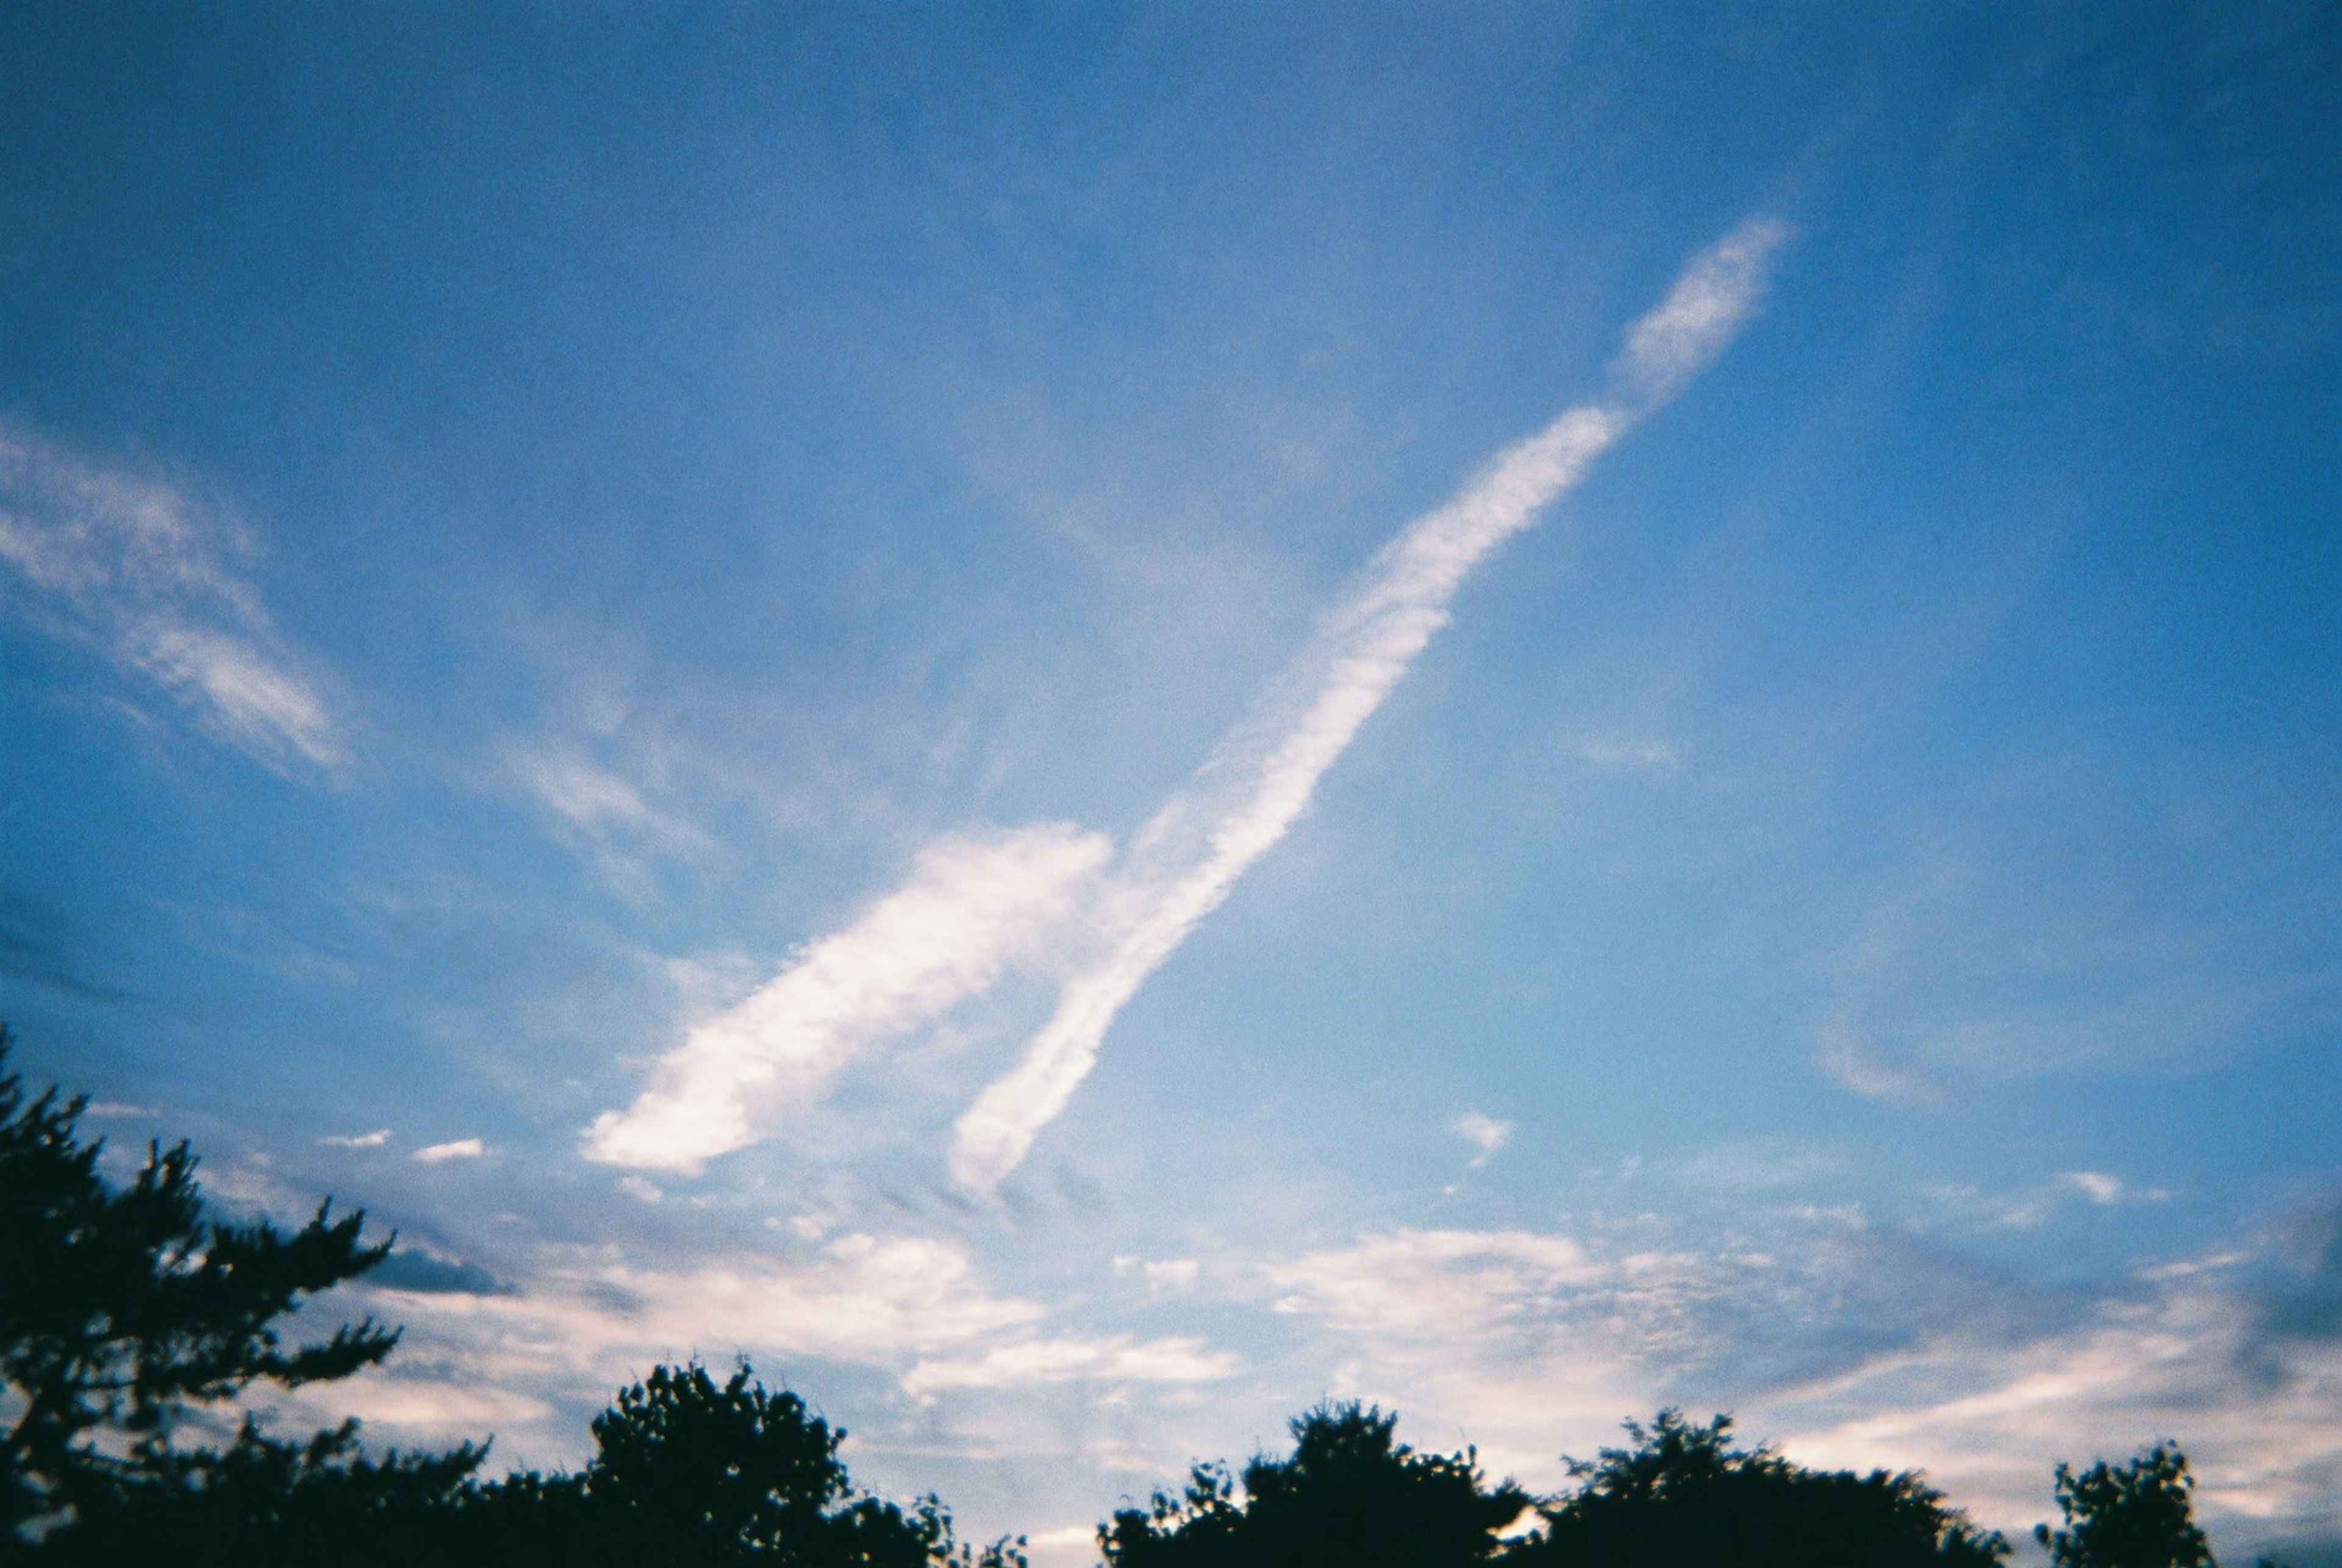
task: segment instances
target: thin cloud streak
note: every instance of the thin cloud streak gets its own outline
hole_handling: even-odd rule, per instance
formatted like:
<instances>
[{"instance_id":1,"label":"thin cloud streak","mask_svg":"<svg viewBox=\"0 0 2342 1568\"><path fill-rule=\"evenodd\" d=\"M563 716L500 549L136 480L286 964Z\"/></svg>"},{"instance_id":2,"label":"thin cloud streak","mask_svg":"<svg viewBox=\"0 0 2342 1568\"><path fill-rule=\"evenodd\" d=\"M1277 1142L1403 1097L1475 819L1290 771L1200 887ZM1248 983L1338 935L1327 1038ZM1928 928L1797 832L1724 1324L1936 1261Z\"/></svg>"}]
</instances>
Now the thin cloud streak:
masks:
<instances>
[{"instance_id":1,"label":"thin cloud streak","mask_svg":"<svg viewBox=\"0 0 2342 1568\"><path fill-rule=\"evenodd\" d=\"M317 686L280 646L255 589L230 568L229 558L250 553L251 544L229 520L211 514L177 488L91 464L6 421L0 421L0 561L41 594L49 628L98 646L120 666L151 682L189 708L216 738L275 768L301 763L333 774L345 765L347 751Z\"/></svg>"},{"instance_id":2,"label":"thin cloud streak","mask_svg":"<svg viewBox=\"0 0 2342 1568\"><path fill-rule=\"evenodd\" d=\"M652 1084L626 1111L605 1113L586 1133L586 1157L616 1165L696 1173L705 1161L752 1143L760 1119L816 1096L836 1073L874 1044L929 1024L996 982L1009 967L1038 962L1111 852L1108 840L1062 823L986 838L954 835L924 850L910 881L851 925L803 949L781 974L739 1004L691 1030L683 1046L662 1060Z\"/></svg>"},{"instance_id":3,"label":"thin cloud streak","mask_svg":"<svg viewBox=\"0 0 2342 1568\"><path fill-rule=\"evenodd\" d=\"M1141 835L1118 882L1126 927L1105 956L1068 980L1057 1008L1010 1073L990 1085L959 1120L948 1162L953 1179L972 1191L990 1191L1025 1159L1037 1133L1059 1114L1091 1067L1105 1034L1123 1006L1306 809L1318 782L1449 616L1449 604L1467 575L1501 544L1533 524L1542 509L1579 481L1593 460L1715 358L1757 305L1768 262L1787 235L1779 223L1748 222L1686 268L1663 304L1632 327L1615 366L1612 399L1571 409L1503 455L1452 502L1413 523L1375 559L1356 594L1328 618L1254 717L1225 742L1188 791L1172 800Z\"/></svg>"},{"instance_id":4,"label":"thin cloud streak","mask_svg":"<svg viewBox=\"0 0 2342 1568\"><path fill-rule=\"evenodd\" d=\"M853 925L809 945L755 995L691 1031L630 1107L604 1114L585 1134L586 1157L627 1167L696 1172L706 1160L755 1142L773 1114L816 1097L838 1071L879 1044L931 1026L1016 967L1059 980L1057 1005L1007 1074L990 1084L957 1120L946 1162L955 1183L979 1194L995 1190L1071 1098L1120 1009L1306 810L1318 783L1449 616L1452 598L1472 571L1583 476L1592 461L1713 359L1757 305L1767 265L1787 234L1770 220L1746 223L1686 268L1661 305L1631 329L1613 366L1607 400L1574 408L1501 455L1453 501L1415 521L1375 557L1353 594L1326 617L1306 646L1188 784L1156 814L1110 871L1111 841L1059 823L985 839L952 836L928 848L910 880Z\"/></svg>"}]
</instances>

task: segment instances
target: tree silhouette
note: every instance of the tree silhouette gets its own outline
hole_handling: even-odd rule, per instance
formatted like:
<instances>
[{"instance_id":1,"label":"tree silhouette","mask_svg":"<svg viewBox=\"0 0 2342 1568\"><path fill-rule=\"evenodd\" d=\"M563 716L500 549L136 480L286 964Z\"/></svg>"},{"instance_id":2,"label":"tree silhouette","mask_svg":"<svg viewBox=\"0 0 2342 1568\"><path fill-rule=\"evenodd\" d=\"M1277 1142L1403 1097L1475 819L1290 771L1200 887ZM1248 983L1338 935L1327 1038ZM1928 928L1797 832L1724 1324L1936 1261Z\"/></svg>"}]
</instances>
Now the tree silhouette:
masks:
<instances>
[{"instance_id":1,"label":"tree silhouette","mask_svg":"<svg viewBox=\"0 0 2342 1568\"><path fill-rule=\"evenodd\" d=\"M273 1324L304 1297L364 1273L388 1254L389 1243L361 1243L362 1213L333 1221L325 1203L302 1230L285 1235L265 1222L236 1226L206 1221L188 1146L150 1144L145 1163L125 1187L115 1188L97 1170L104 1142L82 1143L78 1125L86 1097L62 1099L55 1087L28 1101L18 1074L0 1072L0 1377L15 1418L0 1440L0 1545L19 1539L25 1528L123 1507L133 1492L162 1486L197 1489L270 1448L249 1429L232 1459L185 1454L172 1448L173 1431L188 1410L233 1398L255 1380L290 1386L345 1376L386 1356L398 1336L368 1318L320 1342L287 1346ZM308 1453L306 1445L275 1453L271 1463ZM0 1026L0 1069L10 1042ZM332 1444L315 1461L330 1466Z\"/></svg>"},{"instance_id":2,"label":"tree silhouette","mask_svg":"<svg viewBox=\"0 0 2342 1568\"><path fill-rule=\"evenodd\" d=\"M1244 1470L1241 1497L1225 1465L1196 1465L1181 1497L1156 1492L1148 1509L1121 1509L1099 1531L1099 1544L1112 1568L1298 1568L1337 1563L1346 1568L1457 1568L1489 1562L1501 1545L1496 1533L1520 1517L1534 1500L1509 1481L1486 1488L1472 1449L1457 1455L1422 1454L1394 1440L1396 1415L1355 1403L1322 1405L1290 1423L1296 1447L1289 1460L1256 1456Z\"/></svg>"},{"instance_id":3,"label":"tree silhouette","mask_svg":"<svg viewBox=\"0 0 2342 1568\"><path fill-rule=\"evenodd\" d=\"M225 1449L157 1454L148 1474L78 1506L75 1516L44 1539L36 1561L66 1568L169 1563L180 1568L248 1568L254 1564L338 1563L345 1565L464 1562L458 1545L466 1536L467 1479L485 1454L485 1445L465 1444L446 1453L365 1455L356 1449L355 1420L299 1443L267 1438L248 1419Z\"/></svg>"},{"instance_id":4,"label":"tree silhouette","mask_svg":"<svg viewBox=\"0 0 2342 1568\"><path fill-rule=\"evenodd\" d=\"M623 1391L592 1427L598 1452L583 1477L584 1518L606 1543L624 1541L630 1564L676 1564L753 1562L798 1568L926 1568L969 1556L954 1543L949 1515L931 1495L907 1508L856 1491L836 1452L846 1433L811 1414L795 1393L766 1391L745 1364L720 1388L696 1362L684 1368L658 1367L646 1379ZM1015 1553L1006 1545L986 1550L986 1562L1006 1563Z\"/></svg>"},{"instance_id":5,"label":"tree silhouette","mask_svg":"<svg viewBox=\"0 0 2342 1568\"><path fill-rule=\"evenodd\" d=\"M2054 1568L2215 1568L2207 1540L2192 1517L2193 1480L2186 1457L2177 1445L2165 1440L2116 1467L2100 1461L2077 1475L2062 1461L2055 1471L2055 1493L2065 1526L2053 1532L2047 1523L2035 1526L2036 1539L2049 1549Z\"/></svg>"},{"instance_id":6,"label":"tree silhouette","mask_svg":"<svg viewBox=\"0 0 2342 1568\"><path fill-rule=\"evenodd\" d=\"M1627 1421L1632 1448L1602 1450L1596 1461L1566 1461L1578 1490L1543 1507L1545 1531L1507 1553L1506 1563L1520 1568L1786 1568L1827 1563L1837 1568L1993 1568L2009 1549L1998 1533L1980 1533L1914 1473L1811 1472L1765 1448L1741 1452L1729 1445L1730 1418L1720 1414L1705 1425L1693 1424L1673 1409L1661 1411L1648 1427Z\"/></svg>"}]
</instances>

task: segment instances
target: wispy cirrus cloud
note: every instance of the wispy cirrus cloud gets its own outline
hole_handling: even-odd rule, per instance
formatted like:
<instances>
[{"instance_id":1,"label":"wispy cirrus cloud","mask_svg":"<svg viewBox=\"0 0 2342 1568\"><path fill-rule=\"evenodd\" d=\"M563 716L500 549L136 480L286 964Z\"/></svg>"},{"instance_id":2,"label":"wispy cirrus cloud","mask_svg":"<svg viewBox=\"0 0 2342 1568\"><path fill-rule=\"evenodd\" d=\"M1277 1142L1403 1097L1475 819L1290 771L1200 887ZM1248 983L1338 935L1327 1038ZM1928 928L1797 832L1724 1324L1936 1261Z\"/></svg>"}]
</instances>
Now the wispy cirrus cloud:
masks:
<instances>
[{"instance_id":1,"label":"wispy cirrus cloud","mask_svg":"<svg viewBox=\"0 0 2342 1568\"><path fill-rule=\"evenodd\" d=\"M323 694L317 674L282 644L255 585L238 572L255 552L249 534L232 520L172 484L89 462L10 422L0 421L0 560L34 593L35 619L48 629L95 646L119 666L186 706L211 735L279 770L301 765L335 774L348 762L345 740Z\"/></svg>"},{"instance_id":2,"label":"wispy cirrus cloud","mask_svg":"<svg viewBox=\"0 0 2342 1568\"><path fill-rule=\"evenodd\" d=\"M1085 1077L1118 1012L1306 811L1318 783L1449 617L1452 598L1473 571L1583 476L1593 461L1717 355L1760 301L1770 260L1787 236L1780 224L1748 222L1686 268L1663 303L1629 330L1605 399L1573 408L1503 454L1452 501L1412 523L1383 550L1248 715L1112 864L1106 839L1059 826L1031 830L972 854L957 838L931 848L908 883L854 926L815 944L740 1008L700 1026L657 1066L654 1085L625 1111L605 1114L586 1134L588 1155L619 1164L685 1169L755 1140L769 1109L817 1088L853 1055L931 1024L996 981L1016 960L1048 956L1059 973L1056 1006L1006 1073L991 1083L956 1119L946 1164L959 1186L985 1193L1016 1169Z\"/></svg>"},{"instance_id":3,"label":"wispy cirrus cloud","mask_svg":"<svg viewBox=\"0 0 2342 1568\"><path fill-rule=\"evenodd\" d=\"M504 758L506 774L531 799L554 814L565 828L596 843L606 843L616 836L642 837L669 847L688 847L705 843L705 835L693 826L653 806L635 782L611 768L594 762L572 747L508 747Z\"/></svg>"}]
</instances>

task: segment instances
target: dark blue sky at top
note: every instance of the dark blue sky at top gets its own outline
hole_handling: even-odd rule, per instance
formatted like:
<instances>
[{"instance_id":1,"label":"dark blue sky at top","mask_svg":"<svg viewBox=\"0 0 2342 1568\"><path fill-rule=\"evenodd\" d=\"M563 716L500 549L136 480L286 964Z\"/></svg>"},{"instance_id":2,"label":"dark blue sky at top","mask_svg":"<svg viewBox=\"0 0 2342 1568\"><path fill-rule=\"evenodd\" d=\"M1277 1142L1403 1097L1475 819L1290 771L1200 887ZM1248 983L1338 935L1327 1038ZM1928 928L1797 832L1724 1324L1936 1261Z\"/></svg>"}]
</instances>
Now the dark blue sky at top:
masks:
<instances>
[{"instance_id":1,"label":"dark blue sky at top","mask_svg":"<svg viewBox=\"0 0 2342 1568\"><path fill-rule=\"evenodd\" d=\"M332 716L339 763L260 757L109 650L106 614L0 566L0 1002L29 1070L157 1111L231 1169L365 1203L454 1262L529 1287L554 1245L604 1243L667 1265L753 1252L780 1193L817 1192L836 1226L950 1238L994 1288L1043 1299L1089 1332L1190 1334L1248 1359L1247 1411L1325 1387L1241 1289L1121 1318L1088 1280L1118 1256L1186 1254L1211 1279L1391 1228L1622 1235L1643 1223L1722 1250L1802 1212L1847 1212L2048 1332L2157 1265L2265 1245L2279 1275L2334 1206L2342 807L2342 20L2308 6L1204 8L23 6L0 22L0 433L185 496ZM887 892L939 834L1062 818L1126 840L1209 750L1387 537L1600 380L1624 332L1691 256L1755 214L1790 227L1765 305L1719 362L1484 571L1294 830L1137 998L996 1213L964 1208L906 1147L940 1146L962 1072L945 1047L841 1086L827 1131L730 1156L652 1207L618 1193L576 1142L681 1036ZM1077 1481L981 1473L986 1413L922 1405L964 1491L1084 1508L1153 1479L1095 1459L1093 1418L1236 1450L1250 1439L1140 1402L1140 1415L1051 1417ZM643 808L578 813L525 782L543 756L617 781ZM858 1430L916 1426L879 1356L841 1359ZM986 1071L1010 1054L1036 999L1014 989L957 1022ZM1467 1109L1513 1124L1482 1167L1449 1127ZM488 1154L418 1165L412 1147L479 1136ZM1754 1298L1718 1315L1773 1334Z\"/></svg>"}]
</instances>

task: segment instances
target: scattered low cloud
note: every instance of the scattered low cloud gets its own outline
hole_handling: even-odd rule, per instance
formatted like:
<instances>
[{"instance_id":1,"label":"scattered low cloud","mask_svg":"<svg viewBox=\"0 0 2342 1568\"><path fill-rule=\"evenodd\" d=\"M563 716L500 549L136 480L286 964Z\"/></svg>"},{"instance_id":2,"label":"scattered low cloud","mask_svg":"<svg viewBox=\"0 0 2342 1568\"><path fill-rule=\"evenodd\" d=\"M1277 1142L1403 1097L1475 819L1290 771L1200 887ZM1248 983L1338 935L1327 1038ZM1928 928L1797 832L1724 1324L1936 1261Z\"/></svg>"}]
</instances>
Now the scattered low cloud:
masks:
<instances>
[{"instance_id":1,"label":"scattered low cloud","mask_svg":"<svg viewBox=\"0 0 2342 1568\"><path fill-rule=\"evenodd\" d=\"M380 1147L386 1144L391 1135L390 1129L383 1128L363 1134L347 1135L329 1134L321 1138L320 1143L327 1146L349 1149L361 1149Z\"/></svg>"},{"instance_id":2,"label":"scattered low cloud","mask_svg":"<svg viewBox=\"0 0 2342 1568\"><path fill-rule=\"evenodd\" d=\"M335 775L349 760L342 728L329 710L318 675L285 646L243 569L255 552L250 534L227 515L172 484L98 464L65 451L13 423L0 422L0 560L33 594L29 606L35 624L99 649L119 667L181 704L212 736L278 770L311 769Z\"/></svg>"},{"instance_id":3,"label":"scattered low cloud","mask_svg":"<svg viewBox=\"0 0 2342 1568\"><path fill-rule=\"evenodd\" d=\"M1514 1130L1514 1123L1489 1117L1475 1110L1466 1112L1452 1123L1449 1129L1478 1151L1469 1162L1471 1168L1480 1169L1508 1143Z\"/></svg>"},{"instance_id":4,"label":"scattered low cloud","mask_svg":"<svg viewBox=\"0 0 2342 1568\"><path fill-rule=\"evenodd\" d=\"M425 1146L415 1151L411 1158L425 1164L439 1164L454 1160L482 1157L486 1151L483 1141L476 1136Z\"/></svg>"},{"instance_id":5,"label":"scattered low cloud","mask_svg":"<svg viewBox=\"0 0 2342 1568\"><path fill-rule=\"evenodd\" d=\"M85 1107L85 1114L98 1118L152 1119L162 1114L157 1107L125 1102L101 1101L93 1103Z\"/></svg>"}]
</instances>

